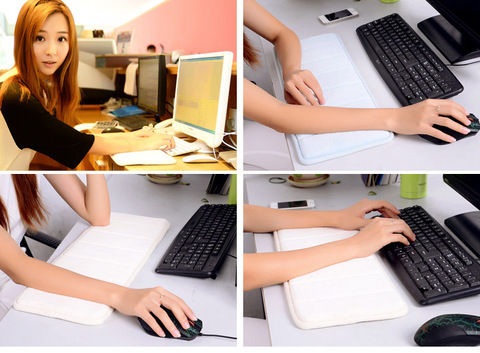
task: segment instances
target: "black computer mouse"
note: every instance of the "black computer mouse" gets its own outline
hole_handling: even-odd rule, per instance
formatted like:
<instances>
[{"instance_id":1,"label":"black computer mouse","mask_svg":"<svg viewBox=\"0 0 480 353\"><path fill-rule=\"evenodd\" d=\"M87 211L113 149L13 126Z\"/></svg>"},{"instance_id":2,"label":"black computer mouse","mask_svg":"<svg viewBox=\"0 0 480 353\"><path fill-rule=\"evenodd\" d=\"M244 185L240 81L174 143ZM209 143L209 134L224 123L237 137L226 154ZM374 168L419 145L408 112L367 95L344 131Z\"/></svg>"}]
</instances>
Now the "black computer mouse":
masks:
<instances>
[{"instance_id":1,"label":"black computer mouse","mask_svg":"<svg viewBox=\"0 0 480 353\"><path fill-rule=\"evenodd\" d=\"M108 127L110 128L106 128L101 132L104 133L114 133L125 132L124 130L119 128L113 127Z\"/></svg>"},{"instance_id":2,"label":"black computer mouse","mask_svg":"<svg viewBox=\"0 0 480 353\"><path fill-rule=\"evenodd\" d=\"M433 125L433 127L455 138L457 141L461 139L475 135L480 129L480 123L478 119L474 114L470 114L466 117L472 122L469 126L465 126L471 131L467 134L463 134L459 132L450 129L442 125ZM439 145L448 144L449 142L444 141L429 135L420 134L419 136L431 142ZM445 116L456 122L459 121L450 116Z\"/></svg>"},{"instance_id":3,"label":"black computer mouse","mask_svg":"<svg viewBox=\"0 0 480 353\"><path fill-rule=\"evenodd\" d=\"M167 313L169 317L172 321L182 336L177 339L186 340L192 340L196 338L200 333L200 332L203 327L203 323L199 318L195 321L189 320L190 328L188 329L184 329L179 322L171 310L163 306L160 307ZM142 319L138 318L139 322L146 333L153 336L159 337L147 323ZM153 314L150 314L153 316L164 332L167 338L175 338L166 328L164 324Z\"/></svg>"},{"instance_id":4,"label":"black computer mouse","mask_svg":"<svg viewBox=\"0 0 480 353\"><path fill-rule=\"evenodd\" d=\"M415 342L420 346L475 346L480 344L480 317L466 314L445 314L433 318L422 325L417 331L414 336Z\"/></svg>"}]
</instances>

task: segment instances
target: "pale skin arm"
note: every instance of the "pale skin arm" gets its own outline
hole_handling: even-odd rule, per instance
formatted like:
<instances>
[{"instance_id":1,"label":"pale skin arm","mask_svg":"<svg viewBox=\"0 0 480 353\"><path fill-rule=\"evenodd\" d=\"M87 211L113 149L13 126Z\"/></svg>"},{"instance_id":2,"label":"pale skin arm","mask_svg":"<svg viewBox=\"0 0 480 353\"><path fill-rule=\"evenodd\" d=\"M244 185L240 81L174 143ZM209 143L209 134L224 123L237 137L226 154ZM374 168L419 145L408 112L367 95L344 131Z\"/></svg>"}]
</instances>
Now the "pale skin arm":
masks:
<instances>
[{"instance_id":1,"label":"pale skin arm","mask_svg":"<svg viewBox=\"0 0 480 353\"><path fill-rule=\"evenodd\" d=\"M110 202L105 177L100 174L86 174L87 186L75 175L71 174L46 174L45 177L56 191L77 214L94 226L103 226L109 224L110 216Z\"/></svg>"},{"instance_id":2,"label":"pale skin arm","mask_svg":"<svg viewBox=\"0 0 480 353\"><path fill-rule=\"evenodd\" d=\"M175 147L175 143L171 135L152 132L145 130L138 130L138 131L126 133L96 134L95 137L94 143L88 153L90 154L107 155L124 152L130 152L148 150L158 150L156 149L168 150Z\"/></svg>"},{"instance_id":3,"label":"pale skin arm","mask_svg":"<svg viewBox=\"0 0 480 353\"><path fill-rule=\"evenodd\" d=\"M251 232L269 232L280 229L297 228L306 228L322 226L335 227L346 229L363 229L353 237L309 248L293 251L266 253L244 254L244 290L247 291L252 289L285 282L291 279L326 267L341 262L356 258L369 256L384 246L392 242L401 242L407 245L414 240L415 236L403 220L397 219L398 210L392 205L385 201L375 201L363 200L350 207L339 211L299 211L275 210L256 206L244 205L244 230ZM365 215L374 210L378 211L387 218L364 219Z\"/></svg>"},{"instance_id":4,"label":"pale skin arm","mask_svg":"<svg viewBox=\"0 0 480 353\"><path fill-rule=\"evenodd\" d=\"M16 283L41 290L54 293L83 299L109 305L124 314L141 317L160 337L165 335L150 313L154 314L163 322L170 333L175 337L179 337L179 333L164 310L160 308L161 304L172 311L184 328L188 328L189 324L187 319L196 320L195 315L184 301L161 287L145 289L133 289L93 279L29 257L22 251L6 230L0 227L0 269L4 272ZM110 205L105 181L102 175L87 175L87 187L75 176L69 175L48 175L47 178L52 185L72 208L87 220L99 225L108 224Z\"/></svg>"},{"instance_id":5,"label":"pale skin arm","mask_svg":"<svg viewBox=\"0 0 480 353\"><path fill-rule=\"evenodd\" d=\"M302 106L283 103L244 78L244 114L249 118L283 133L321 133L364 130L385 130L407 135L418 134L427 134L449 142L455 142L454 138L433 127L434 124L443 125L462 133L468 133L468 129L454 121L439 115L451 116L465 125L471 124L466 116L468 112L459 104L450 100L437 100L431 99L410 106L399 108L378 108L374 109L346 108L319 106Z\"/></svg>"},{"instance_id":6,"label":"pale skin arm","mask_svg":"<svg viewBox=\"0 0 480 353\"><path fill-rule=\"evenodd\" d=\"M288 103L310 105L314 105L325 104L322 90L317 80L310 71L301 69L301 47L300 42L296 34L284 25L262 7L253 0L244 0L244 25L252 30L273 44L283 71L283 77L285 85L285 99Z\"/></svg>"}]
</instances>

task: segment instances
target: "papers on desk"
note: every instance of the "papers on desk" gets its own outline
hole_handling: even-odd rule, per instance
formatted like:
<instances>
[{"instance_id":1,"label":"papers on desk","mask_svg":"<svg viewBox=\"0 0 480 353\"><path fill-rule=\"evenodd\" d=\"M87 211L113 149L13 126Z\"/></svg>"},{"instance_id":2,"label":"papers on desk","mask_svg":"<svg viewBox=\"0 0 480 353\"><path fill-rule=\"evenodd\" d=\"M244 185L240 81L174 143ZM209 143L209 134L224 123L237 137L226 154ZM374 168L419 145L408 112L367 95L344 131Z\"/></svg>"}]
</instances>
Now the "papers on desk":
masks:
<instances>
[{"instance_id":1,"label":"papers on desk","mask_svg":"<svg viewBox=\"0 0 480 353\"><path fill-rule=\"evenodd\" d=\"M130 285L136 275L155 248L162 239L170 226L169 222L164 219L117 213L112 213L110 225L103 227L90 227L82 234L61 254L52 263L57 266L97 279L125 286ZM75 298L45 292L27 287L15 301L14 309L89 325L98 325L103 323L114 310L109 306Z\"/></svg>"},{"instance_id":2,"label":"papers on desk","mask_svg":"<svg viewBox=\"0 0 480 353\"><path fill-rule=\"evenodd\" d=\"M297 326L303 329L311 329L369 321L395 318L405 315L408 309L406 304L393 284L376 255L372 255L366 258L356 259L330 266L303 276L292 279L284 284L289 309L293 320ZM274 233L276 251L287 251L310 247L350 237L354 235L357 231L348 231L330 228L312 228L308 229L299 229L281 230Z\"/></svg>"},{"instance_id":3,"label":"papers on desk","mask_svg":"<svg viewBox=\"0 0 480 353\"><path fill-rule=\"evenodd\" d=\"M302 50L302 68L310 70L320 83L328 106L356 108L374 108L376 105L368 89L356 69L338 35L332 33L328 33L301 40ZM287 141L296 154L300 164L309 165L349 154L386 143L393 139L393 133L386 131L354 131L319 134L287 134ZM277 60L276 67L280 82L283 82L280 65Z\"/></svg>"}]
</instances>

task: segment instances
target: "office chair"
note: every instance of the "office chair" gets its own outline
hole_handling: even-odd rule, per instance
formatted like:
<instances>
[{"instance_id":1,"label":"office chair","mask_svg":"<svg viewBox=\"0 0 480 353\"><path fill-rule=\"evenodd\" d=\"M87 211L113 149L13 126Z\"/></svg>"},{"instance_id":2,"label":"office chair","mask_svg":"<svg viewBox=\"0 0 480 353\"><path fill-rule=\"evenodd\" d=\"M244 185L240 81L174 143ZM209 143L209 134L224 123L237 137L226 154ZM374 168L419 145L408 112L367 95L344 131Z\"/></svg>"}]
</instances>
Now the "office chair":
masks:
<instances>
[{"instance_id":1,"label":"office chair","mask_svg":"<svg viewBox=\"0 0 480 353\"><path fill-rule=\"evenodd\" d=\"M38 231L29 229L26 232L20 243L20 246L26 249L25 253L30 257L34 257L27 243L26 239L27 237L34 240L39 242L54 249L55 249L60 245L61 241L60 239L51 236L45 233Z\"/></svg>"}]
</instances>

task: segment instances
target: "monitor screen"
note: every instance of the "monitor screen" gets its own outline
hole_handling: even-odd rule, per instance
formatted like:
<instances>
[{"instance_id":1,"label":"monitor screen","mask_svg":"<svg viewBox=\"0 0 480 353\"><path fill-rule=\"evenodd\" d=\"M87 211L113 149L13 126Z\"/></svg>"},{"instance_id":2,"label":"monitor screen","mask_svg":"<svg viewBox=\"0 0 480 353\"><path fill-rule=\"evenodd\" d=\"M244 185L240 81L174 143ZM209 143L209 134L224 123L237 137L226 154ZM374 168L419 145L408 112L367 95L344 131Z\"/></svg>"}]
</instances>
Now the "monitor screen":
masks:
<instances>
[{"instance_id":1,"label":"monitor screen","mask_svg":"<svg viewBox=\"0 0 480 353\"><path fill-rule=\"evenodd\" d=\"M200 54L180 57L178 66L173 119L173 129L185 133L202 141L211 149L219 146L223 139L226 117L233 56L231 52Z\"/></svg>"},{"instance_id":2,"label":"monitor screen","mask_svg":"<svg viewBox=\"0 0 480 353\"><path fill-rule=\"evenodd\" d=\"M475 211L456 215L445 220L445 223L462 242L478 257L480 257L480 211ZM451 187L463 197L478 209L480 210L480 174L445 174L443 177L445 183Z\"/></svg>"},{"instance_id":3,"label":"monitor screen","mask_svg":"<svg viewBox=\"0 0 480 353\"><path fill-rule=\"evenodd\" d=\"M480 53L477 52L480 47L480 23L478 16L480 9L480 1L476 0L427 0L427 2L437 10L441 16L437 16L420 23L419 27L424 33L449 61L453 63L478 57Z\"/></svg>"},{"instance_id":4,"label":"monitor screen","mask_svg":"<svg viewBox=\"0 0 480 353\"><path fill-rule=\"evenodd\" d=\"M165 55L159 55L157 56L139 58L138 77L138 99L137 106L142 109L159 117L165 115L166 85L166 72Z\"/></svg>"}]
</instances>

